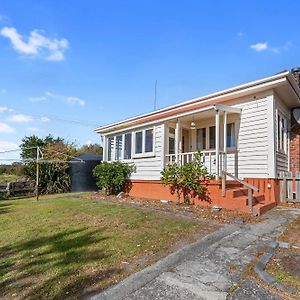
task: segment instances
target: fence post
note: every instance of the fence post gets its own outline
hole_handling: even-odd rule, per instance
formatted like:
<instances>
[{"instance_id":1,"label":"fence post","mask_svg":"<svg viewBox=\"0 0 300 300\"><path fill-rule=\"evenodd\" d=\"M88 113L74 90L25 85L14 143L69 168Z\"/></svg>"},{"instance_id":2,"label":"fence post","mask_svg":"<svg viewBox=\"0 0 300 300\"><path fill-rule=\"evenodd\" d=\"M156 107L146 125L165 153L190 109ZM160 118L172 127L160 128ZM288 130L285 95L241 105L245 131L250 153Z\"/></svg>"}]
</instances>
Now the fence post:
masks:
<instances>
[{"instance_id":1,"label":"fence post","mask_svg":"<svg viewBox=\"0 0 300 300\"><path fill-rule=\"evenodd\" d=\"M226 195L226 172L224 171L223 170L221 176L223 177L221 178L222 182L222 196L225 197Z\"/></svg>"},{"instance_id":2,"label":"fence post","mask_svg":"<svg viewBox=\"0 0 300 300\"><path fill-rule=\"evenodd\" d=\"M249 211L252 216L253 213L253 190L250 188L248 188L248 201Z\"/></svg>"},{"instance_id":3,"label":"fence post","mask_svg":"<svg viewBox=\"0 0 300 300\"><path fill-rule=\"evenodd\" d=\"M282 173L282 179L281 194L281 202L286 203L287 201L287 182L286 178L285 173Z\"/></svg>"},{"instance_id":4,"label":"fence post","mask_svg":"<svg viewBox=\"0 0 300 300\"><path fill-rule=\"evenodd\" d=\"M298 170L295 175L296 192L296 197L295 202L300 202L300 173Z\"/></svg>"}]
</instances>

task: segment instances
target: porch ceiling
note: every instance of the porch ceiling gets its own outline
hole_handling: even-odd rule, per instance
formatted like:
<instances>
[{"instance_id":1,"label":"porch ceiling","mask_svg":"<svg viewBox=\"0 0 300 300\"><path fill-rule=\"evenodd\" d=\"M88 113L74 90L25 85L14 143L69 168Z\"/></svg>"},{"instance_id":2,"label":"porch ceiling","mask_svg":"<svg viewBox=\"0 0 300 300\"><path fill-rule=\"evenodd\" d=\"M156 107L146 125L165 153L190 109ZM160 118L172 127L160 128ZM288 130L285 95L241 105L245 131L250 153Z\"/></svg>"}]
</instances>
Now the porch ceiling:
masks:
<instances>
[{"instance_id":1,"label":"porch ceiling","mask_svg":"<svg viewBox=\"0 0 300 300\"><path fill-rule=\"evenodd\" d=\"M187 114L183 116L179 116L171 120L169 120L169 123L174 123L178 120L183 123L187 122L191 122L194 120L202 120L215 118L217 109L218 110L222 112L223 111L227 111L228 115L241 113L241 110L233 107L221 105L215 105L207 107L205 111L203 110L194 112L192 111Z\"/></svg>"}]
</instances>

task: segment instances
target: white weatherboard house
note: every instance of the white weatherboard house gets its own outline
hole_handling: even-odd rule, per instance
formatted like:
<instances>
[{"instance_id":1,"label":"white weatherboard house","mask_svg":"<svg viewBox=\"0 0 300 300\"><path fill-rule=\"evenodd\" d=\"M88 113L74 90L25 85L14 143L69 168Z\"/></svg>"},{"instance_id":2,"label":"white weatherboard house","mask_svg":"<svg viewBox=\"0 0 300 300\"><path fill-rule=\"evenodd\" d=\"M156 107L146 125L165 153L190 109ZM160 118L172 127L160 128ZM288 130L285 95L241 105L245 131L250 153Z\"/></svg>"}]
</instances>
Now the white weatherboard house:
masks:
<instances>
[{"instance_id":1,"label":"white weatherboard house","mask_svg":"<svg viewBox=\"0 0 300 300\"><path fill-rule=\"evenodd\" d=\"M273 76L241 85L232 88L155 111L95 129L95 131L103 136L104 152L104 161L121 161L135 164L136 172L130 177L132 186L130 193L141 197L163 199L173 199L167 188L163 188L160 181L161 177L161 172L167 164L175 162L183 164L192 160L196 151L201 150L203 162L209 173L213 174L221 186L221 177L237 182L239 189L250 188L257 194L259 188L253 184L260 185L260 196L271 191L276 192L276 180L281 172L299 171L299 136L291 124L292 110L300 105L299 68L294 68L291 72L285 71ZM228 195L222 200L223 206L232 207L232 204L225 205L233 196ZM212 196L219 197L214 189ZM213 198L211 203L217 202ZM262 187L262 182L267 185Z\"/></svg>"}]
</instances>

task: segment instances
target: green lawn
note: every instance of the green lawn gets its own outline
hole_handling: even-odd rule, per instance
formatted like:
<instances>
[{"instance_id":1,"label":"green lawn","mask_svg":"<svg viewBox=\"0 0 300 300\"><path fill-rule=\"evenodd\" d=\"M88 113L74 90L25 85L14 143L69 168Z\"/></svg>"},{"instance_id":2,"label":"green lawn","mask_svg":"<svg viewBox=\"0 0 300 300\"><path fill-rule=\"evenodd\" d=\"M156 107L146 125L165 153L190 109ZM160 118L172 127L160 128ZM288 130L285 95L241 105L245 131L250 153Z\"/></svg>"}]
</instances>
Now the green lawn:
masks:
<instances>
[{"instance_id":1,"label":"green lawn","mask_svg":"<svg viewBox=\"0 0 300 300\"><path fill-rule=\"evenodd\" d=\"M20 177L21 176L13 175L5 174L1 174L0 177L0 183L12 182L17 181Z\"/></svg>"},{"instance_id":2,"label":"green lawn","mask_svg":"<svg viewBox=\"0 0 300 300\"><path fill-rule=\"evenodd\" d=\"M0 201L0 298L11 299L55 299L76 298L83 294L90 293L101 290L140 268L139 263L152 261L155 254L167 251L176 241L196 232L205 231L205 226L165 215L140 209L94 201L89 199L88 195L73 195L42 197L40 202L34 202L30 199Z\"/></svg>"}]
</instances>

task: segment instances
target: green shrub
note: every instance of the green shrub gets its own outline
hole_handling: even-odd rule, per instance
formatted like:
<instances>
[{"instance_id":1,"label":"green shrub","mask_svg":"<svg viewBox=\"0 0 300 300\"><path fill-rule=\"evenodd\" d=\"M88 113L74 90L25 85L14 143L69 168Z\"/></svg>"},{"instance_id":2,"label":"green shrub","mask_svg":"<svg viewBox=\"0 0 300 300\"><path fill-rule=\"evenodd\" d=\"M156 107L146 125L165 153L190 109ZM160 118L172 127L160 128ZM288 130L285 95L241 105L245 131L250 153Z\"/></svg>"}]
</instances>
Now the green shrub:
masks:
<instances>
[{"instance_id":1,"label":"green shrub","mask_svg":"<svg viewBox=\"0 0 300 300\"><path fill-rule=\"evenodd\" d=\"M165 186L170 185L172 194L176 192L178 204L182 194L185 202L190 202L190 196L195 197L197 196L203 200L209 201L209 197L206 193L207 191L205 183L209 177L206 167L201 163L201 153L197 152L193 161L190 162L183 165L180 165L176 163L167 165L161 173L162 175L162 182Z\"/></svg>"},{"instance_id":2,"label":"green shrub","mask_svg":"<svg viewBox=\"0 0 300 300\"><path fill-rule=\"evenodd\" d=\"M105 190L106 194L117 194L124 190L126 182L131 174L134 170L134 166L124 163L119 162L115 162L107 163L109 162L104 162L94 167L93 174L96 178L96 183L99 188Z\"/></svg>"}]
</instances>

